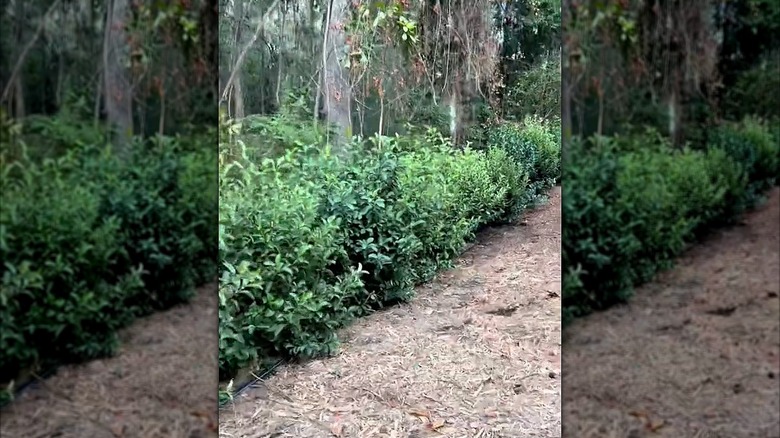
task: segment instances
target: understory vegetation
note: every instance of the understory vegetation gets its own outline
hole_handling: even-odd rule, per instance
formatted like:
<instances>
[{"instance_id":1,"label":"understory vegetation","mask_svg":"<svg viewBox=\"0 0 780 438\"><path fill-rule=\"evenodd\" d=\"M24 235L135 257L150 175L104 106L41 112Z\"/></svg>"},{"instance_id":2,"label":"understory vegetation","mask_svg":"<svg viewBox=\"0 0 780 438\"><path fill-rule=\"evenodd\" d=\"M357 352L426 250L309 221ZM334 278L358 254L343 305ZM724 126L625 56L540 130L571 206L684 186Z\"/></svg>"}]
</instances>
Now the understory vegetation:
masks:
<instances>
[{"instance_id":1,"label":"understory vegetation","mask_svg":"<svg viewBox=\"0 0 780 438\"><path fill-rule=\"evenodd\" d=\"M290 356L311 357L334 352L337 345L335 330L355 318L386 305L412 299L413 286L427 280L453 260L481 226L514 220L526 208L534 205L560 176L558 130L529 118L525 125L508 124L496 130L496 142L484 150L455 150L446 138L432 129L424 136L395 138L377 136L365 141L354 140L350 147L358 152L348 159L340 159L325 149L314 146L290 146L282 157L255 162L241 157L222 167L220 178L220 258L223 266L220 282L220 370L224 379L232 376L238 369L268 357Z\"/></svg>"},{"instance_id":2,"label":"understory vegetation","mask_svg":"<svg viewBox=\"0 0 780 438\"><path fill-rule=\"evenodd\" d=\"M220 138L220 378L225 384L222 400L230 398L230 382L241 369L261 367L270 359L319 357L337 352L337 329L366 314L412 298L415 285L431 279L440 270L448 267L481 227L514 221L527 209L544 200L546 190L561 180L560 113L557 89L560 82L560 2L518 2L502 8L496 2L348 2L335 0L311 3L315 9L295 8L296 1L275 7L238 2L222 16L222 61L233 82L227 81ZM242 23L262 15L268 46L252 46L242 29ZM456 39L443 16L462 32ZM244 47L253 47L241 64ZM343 27L327 25L327 21L346 23ZM504 35L503 44L495 39L494 32ZM344 60L337 53L352 53Z\"/></svg>"},{"instance_id":3,"label":"understory vegetation","mask_svg":"<svg viewBox=\"0 0 780 438\"><path fill-rule=\"evenodd\" d=\"M731 1L724 9L707 0L686 3L672 3L653 11L651 3L639 5L608 2L600 6L573 8L569 17L570 31L582 44L569 47L567 59L570 113L563 118L568 132L575 134L565 144L563 199L563 290L564 322L629 299L634 287L653 278L656 273L673 265L675 257L714 226L733 224L743 212L761 202L763 192L777 184L780 167L780 108L777 104L779 69L775 48L778 40L778 3L758 0ZM684 47L656 43L670 39L696 41ZM589 63L586 59L597 50L600 63Z\"/></svg>"},{"instance_id":4,"label":"understory vegetation","mask_svg":"<svg viewBox=\"0 0 780 438\"><path fill-rule=\"evenodd\" d=\"M2 198L0 250L3 254L0 347L3 353L0 363L0 381L13 383L23 372L45 370L56 365L111 355L117 346L117 331L139 316L183 302L191 297L195 286L214 279L217 273L214 265L217 237L217 183L214 167L218 153L205 145L213 144L216 135L201 134L193 137L134 138L130 156L118 157L106 143L75 135L65 124L60 141L68 144L67 152L55 158L36 159L23 140L17 138L12 145L3 143L1 184L3 188ZM52 118L40 121L49 129L59 130L60 119ZM14 161L7 161L10 151L16 151ZM56 141L49 131L50 146ZM81 132L85 134L100 136L98 132Z\"/></svg>"},{"instance_id":5,"label":"understory vegetation","mask_svg":"<svg viewBox=\"0 0 780 438\"><path fill-rule=\"evenodd\" d=\"M111 9L101 2L14 2L4 5L0 19L0 55L5 61L0 69L3 87L0 104L0 248L2 271L0 290L0 405L12 399L19 387L63 365L113 355L118 347L118 331L138 317L182 303L192 297L195 286L216 279L218 184L217 174L216 77L209 78L209 55L216 43L206 26L212 4L205 2L152 6L115 1ZM182 75L182 71L201 69L198 75ZM192 111L210 105L214 108L211 112ZM121 54L133 52L133 59L124 59Z\"/></svg>"}]
</instances>

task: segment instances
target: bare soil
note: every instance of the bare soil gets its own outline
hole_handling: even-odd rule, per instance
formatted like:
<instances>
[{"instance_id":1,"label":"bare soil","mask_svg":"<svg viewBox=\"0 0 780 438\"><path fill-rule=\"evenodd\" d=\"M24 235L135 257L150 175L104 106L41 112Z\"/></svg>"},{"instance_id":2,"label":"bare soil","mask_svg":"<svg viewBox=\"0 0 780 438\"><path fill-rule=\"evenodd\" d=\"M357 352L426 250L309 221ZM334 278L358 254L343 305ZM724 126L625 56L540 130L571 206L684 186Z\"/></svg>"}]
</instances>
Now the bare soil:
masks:
<instances>
[{"instance_id":1,"label":"bare soil","mask_svg":"<svg viewBox=\"0 0 780 438\"><path fill-rule=\"evenodd\" d=\"M282 367L275 375L240 396L220 413L220 437L363 437L560 437L560 271L561 225L560 188L553 189L549 204L528 213L523 223L488 230L478 238L478 243L460 257L457 268L440 274L435 281L419 288L414 301L363 318L339 333L343 347L337 357Z\"/></svg>"},{"instance_id":2,"label":"bare soil","mask_svg":"<svg viewBox=\"0 0 780 438\"><path fill-rule=\"evenodd\" d=\"M51 437L70 438L204 438L217 436L217 391L218 371L216 286L212 285L200 289L191 302L138 320L120 333L121 348L115 357L60 368L57 374L24 390L17 399L0 411L0 437L47 438Z\"/></svg>"},{"instance_id":3,"label":"bare soil","mask_svg":"<svg viewBox=\"0 0 780 438\"><path fill-rule=\"evenodd\" d=\"M780 189L776 188L769 195L767 204L746 215L740 226L718 232L688 252L673 270L662 274L652 283L638 289L630 303L578 320L564 331L563 402L564 437L780 437L780 269Z\"/></svg>"}]
</instances>

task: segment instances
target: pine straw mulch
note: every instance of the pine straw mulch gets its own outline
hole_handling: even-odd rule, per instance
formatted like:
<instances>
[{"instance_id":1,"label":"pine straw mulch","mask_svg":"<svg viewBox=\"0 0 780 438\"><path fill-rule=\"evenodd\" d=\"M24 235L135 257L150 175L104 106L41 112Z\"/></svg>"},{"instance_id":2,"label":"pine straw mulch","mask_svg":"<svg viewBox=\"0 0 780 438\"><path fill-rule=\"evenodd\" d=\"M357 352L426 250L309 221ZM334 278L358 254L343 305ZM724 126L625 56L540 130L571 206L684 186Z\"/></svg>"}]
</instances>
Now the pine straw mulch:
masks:
<instances>
[{"instance_id":1,"label":"pine straw mulch","mask_svg":"<svg viewBox=\"0 0 780 438\"><path fill-rule=\"evenodd\" d=\"M565 342L563 414L565 437L780 437L780 299L780 189L774 188L766 205L746 215L741 226L721 231L687 253L675 269L662 274L652 283L638 289L630 303L576 321L564 331Z\"/></svg>"},{"instance_id":2,"label":"pine straw mulch","mask_svg":"<svg viewBox=\"0 0 780 438\"><path fill-rule=\"evenodd\" d=\"M24 390L18 398L0 412L0 437L53 438L204 438L217 436L217 385L218 377L216 287L212 285L200 289L191 302L138 320L120 333L121 344L119 352L115 357L60 368L57 374Z\"/></svg>"},{"instance_id":3,"label":"pine straw mulch","mask_svg":"<svg viewBox=\"0 0 780 438\"><path fill-rule=\"evenodd\" d=\"M337 357L282 367L274 376L243 394L220 412L220 437L341 437L346 438L399 437L560 437L560 414L560 188L553 189L549 204L528 213L524 226L494 228L481 235L478 243L461 257L458 268L442 274L431 284L421 287L413 302L367 316L341 331L342 348Z\"/></svg>"}]
</instances>

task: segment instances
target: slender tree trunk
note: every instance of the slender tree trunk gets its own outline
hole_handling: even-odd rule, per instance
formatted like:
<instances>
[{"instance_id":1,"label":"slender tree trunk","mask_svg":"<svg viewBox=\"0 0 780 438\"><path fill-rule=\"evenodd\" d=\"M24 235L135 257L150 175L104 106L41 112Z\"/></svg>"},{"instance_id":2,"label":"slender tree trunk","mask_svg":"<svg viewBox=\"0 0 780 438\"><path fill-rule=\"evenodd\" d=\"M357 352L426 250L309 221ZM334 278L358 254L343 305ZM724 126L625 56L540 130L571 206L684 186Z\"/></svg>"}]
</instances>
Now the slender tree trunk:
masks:
<instances>
[{"instance_id":1,"label":"slender tree trunk","mask_svg":"<svg viewBox=\"0 0 780 438\"><path fill-rule=\"evenodd\" d=\"M237 119L245 118L244 100L241 77L240 72L236 77L234 84L232 102L233 100L233 117Z\"/></svg>"},{"instance_id":2,"label":"slender tree trunk","mask_svg":"<svg viewBox=\"0 0 780 438\"><path fill-rule=\"evenodd\" d=\"M108 4L104 40L103 58L104 64L105 105L109 123L116 129L116 134L113 139L113 143L118 152L123 153L127 152L129 141L133 133L132 93L125 64L128 58L125 31L124 33L125 22L128 16L128 7L127 0L110 0Z\"/></svg>"},{"instance_id":3,"label":"slender tree trunk","mask_svg":"<svg viewBox=\"0 0 780 438\"><path fill-rule=\"evenodd\" d=\"M281 97L281 93L283 78L283 71L282 52L280 51L277 55L277 75L275 87L275 101L277 110L281 109L282 103ZM281 32L284 36L285 32L285 26L287 22L287 17L288 7L284 7L282 14Z\"/></svg>"},{"instance_id":4,"label":"slender tree trunk","mask_svg":"<svg viewBox=\"0 0 780 438\"><path fill-rule=\"evenodd\" d=\"M23 84L22 77L20 76L15 79L14 86L14 103L12 115L16 118L23 118L26 114L26 110L24 98Z\"/></svg>"},{"instance_id":5,"label":"slender tree trunk","mask_svg":"<svg viewBox=\"0 0 780 438\"><path fill-rule=\"evenodd\" d=\"M210 94L216 104L218 101L218 95L220 78L219 75L219 40L218 36L219 16L218 0L206 0L200 14L200 27L201 49L210 74L211 86Z\"/></svg>"},{"instance_id":6,"label":"slender tree trunk","mask_svg":"<svg viewBox=\"0 0 780 438\"><path fill-rule=\"evenodd\" d=\"M345 26L348 20L350 4L349 0L330 0L324 30L322 77L320 84L324 110L327 122L336 127L337 137L333 143L342 146L352 134L351 113L351 104L352 96L348 69L344 66L345 58L347 54ZM344 148L340 147L342 153Z\"/></svg>"},{"instance_id":7,"label":"slender tree trunk","mask_svg":"<svg viewBox=\"0 0 780 438\"><path fill-rule=\"evenodd\" d=\"M562 162L567 158L568 146L571 140L572 134L571 93L572 87L571 76L569 62L570 64L570 48L566 43L565 37L567 29L571 22L571 0L563 0L562 5L562 30L564 37L562 51L561 105L562 149Z\"/></svg>"},{"instance_id":8,"label":"slender tree trunk","mask_svg":"<svg viewBox=\"0 0 780 438\"><path fill-rule=\"evenodd\" d=\"M0 96L0 102L5 102L8 98L13 86L16 100L14 107L16 111L15 117L20 118L25 115L25 103L23 99L23 82L21 79L21 71L28 55L42 33L47 19L50 15L60 4L60 0L55 0L49 7L41 18L35 34L33 36L19 53L16 62L9 76ZM25 2L17 0L15 13L18 20L22 20L25 15ZM21 47L24 34L24 28L22 23L16 23L16 44Z\"/></svg>"},{"instance_id":9,"label":"slender tree trunk","mask_svg":"<svg viewBox=\"0 0 780 438\"><path fill-rule=\"evenodd\" d=\"M239 55L238 51L241 45L244 16L244 4L243 0L234 0L234 8L236 19L236 28L234 34L234 52L230 63L236 68L235 76L231 99L233 107L231 112L233 118L242 118L245 116L244 107L244 100L241 79L241 65L236 64Z\"/></svg>"},{"instance_id":10,"label":"slender tree trunk","mask_svg":"<svg viewBox=\"0 0 780 438\"><path fill-rule=\"evenodd\" d=\"M319 76L318 81L319 81L316 85L316 91L314 94L313 121L315 127L319 121L320 115L321 100L322 92L321 93L322 85L321 81L322 81L321 64L318 64L318 69L314 76ZM315 23L315 4L314 0L309 0L308 17L311 23ZM311 43L310 50L313 56L317 53L317 46L314 38L310 38ZM323 54L323 61L324 59L324 53L325 47L323 42L322 48ZM325 15L325 23L327 23L328 12ZM325 35L324 31L322 35Z\"/></svg>"},{"instance_id":11,"label":"slender tree trunk","mask_svg":"<svg viewBox=\"0 0 780 438\"><path fill-rule=\"evenodd\" d=\"M56 103L56 108L61 108L63 101L63 89L65 80L64 77L65 75L63 54L59 53L57 57L58 59L58 72L57 76L55 97Z\"/></svg>"}]
</instances>

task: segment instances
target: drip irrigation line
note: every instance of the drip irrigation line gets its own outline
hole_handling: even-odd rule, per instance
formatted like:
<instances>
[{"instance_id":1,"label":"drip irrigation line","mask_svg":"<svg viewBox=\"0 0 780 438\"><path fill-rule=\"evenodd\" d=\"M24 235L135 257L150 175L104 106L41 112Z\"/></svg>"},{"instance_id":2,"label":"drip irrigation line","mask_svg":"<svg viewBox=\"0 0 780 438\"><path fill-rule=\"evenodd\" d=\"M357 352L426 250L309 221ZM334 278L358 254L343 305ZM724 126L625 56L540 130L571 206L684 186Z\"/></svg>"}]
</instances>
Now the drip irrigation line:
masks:
<instances>
[{"instance_id":1,"label":"drip irrigation line","mask_svg":"<svg viewBox=\"0 0 780 438\"><path fill-rule=\"evenodd\" d=\"M18 398L25 389L34 384L47 379L57 372L58 366L54 366L49 368L48 368L43 372L39 374L31 375L29 379L14 389L13 392L14 399Z\"/></svg>"},{"instance_id":2,"label":"drip irrigation line","mask_svg":"<svg viewBox=\"0 0 780 438\"><path fill-rule=\"evenodd\" d=\"M249 380L237 388L231 395L231 401L248 389L254 386L259 382L264 381L268 377L281 365L289 361L286 359L278 359L274 364L267 368L265 370L262 374L256 375L254 379ZM229 403L228 402L224 402L223 406Z\"/></svg>"}]
</instances>

